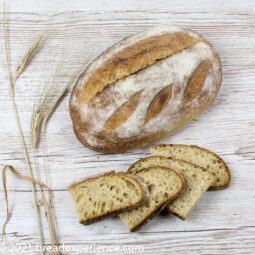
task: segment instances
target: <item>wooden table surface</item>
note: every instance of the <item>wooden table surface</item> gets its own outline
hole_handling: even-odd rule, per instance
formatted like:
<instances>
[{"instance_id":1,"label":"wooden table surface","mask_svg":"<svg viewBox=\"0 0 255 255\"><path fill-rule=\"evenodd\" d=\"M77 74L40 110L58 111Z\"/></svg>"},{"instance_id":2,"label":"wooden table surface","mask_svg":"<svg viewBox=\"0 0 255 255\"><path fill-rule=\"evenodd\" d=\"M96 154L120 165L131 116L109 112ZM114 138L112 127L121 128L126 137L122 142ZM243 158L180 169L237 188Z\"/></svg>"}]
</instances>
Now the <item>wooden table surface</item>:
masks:
<instances>
[{"instance_id":1,"label":"wooden table surface","mask_svg":"<svg viewBox=\"0 0 255 255\"><path fill-rule=\"evenodd\" d=\"M156 143L176 143L195 144L210 149L222 157L228 165L232 174L231 186L226 190L206 193L184 222L171 215L158 216L137 233L130 233L118 218L109 218L88 226L79 225L72 201L66 189L71 182L90 175L112 170L125 171L131 163L149 154L148 147L135 150L122 154L109 155L94 152L81 145L74 135L68 109L69 92L52 117L47 128L46 145L50 184L53 191L55 209L60 243L67 245L74 249L81 245L115 245L124 246L143 245L143 251L139 254L225 254L255 254L255 90L255 0L216 1L189 0L172 1L163 0L151 1L129 0L118 1L86 0L53 0L49 1L11 0L6 2L8 38L11 66L13 73L27 50L41 33L45 34L43 44L16 84L15 90L17 103L27 144L30 151L29 140L30 120L34 105L38 100L48 78L54 71L61 56L66 55L63 67L56 80L61 86L85 64L114 43L129 35L155 25L164 24L186 25L201 34L213 44L221 56L223 67L223 83L215 103L206 111L192 122L176 133ZM10 208L12 216L6 230L6 237L0 245L0 254L21 254L16 248L20 245L21 249L29 245L38 246L38 237L31 190L31 184L19 179L8 173L7 178ZM1 167L6 164L11 164L24 175L27 171L10 98L4 51L2 20L0 30L0 157ZM3 224L5 217L5 204L3 188L1 184L0 189L0 224ZM41 214L45 244L49 244L50 240L46 221L41 208ZM36 153L40 171L43 181L42 153L40 149ZM89 253L68 250L64 254L87 254ZM128 254L127 252L112 252L107 254ZM38 254L36 251L26 252L22 254ZM98 250L95 254L106 254Z\"/></svg>"}]
</instances>

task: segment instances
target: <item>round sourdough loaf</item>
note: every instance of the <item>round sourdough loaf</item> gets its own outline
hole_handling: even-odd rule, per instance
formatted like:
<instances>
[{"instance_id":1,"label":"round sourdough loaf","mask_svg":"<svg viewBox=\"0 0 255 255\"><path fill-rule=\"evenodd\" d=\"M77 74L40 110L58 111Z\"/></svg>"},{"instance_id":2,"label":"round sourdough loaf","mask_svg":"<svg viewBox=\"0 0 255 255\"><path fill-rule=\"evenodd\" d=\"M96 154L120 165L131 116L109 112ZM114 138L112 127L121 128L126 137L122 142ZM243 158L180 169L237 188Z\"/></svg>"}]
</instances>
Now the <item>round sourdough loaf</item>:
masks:
<instances>
[{"instance_id":1,"label":"round sourdough loaf","mask_svg":"<svg viewBox=\"0 0 255 255\"><path fill-rule=\"evenodd\" d=\"M125 39L109 48L92 62L80 76L72 92L70 99L70 112L75 133L79 140L86 146L94 150L109 153L116 153L143 146L155 141L172 133L193 119L212 104L218 92L221 82L222 74L220 58L214 48L198 34L184 27L164 25L152 28Z\"/></svg>"}]
</instances>

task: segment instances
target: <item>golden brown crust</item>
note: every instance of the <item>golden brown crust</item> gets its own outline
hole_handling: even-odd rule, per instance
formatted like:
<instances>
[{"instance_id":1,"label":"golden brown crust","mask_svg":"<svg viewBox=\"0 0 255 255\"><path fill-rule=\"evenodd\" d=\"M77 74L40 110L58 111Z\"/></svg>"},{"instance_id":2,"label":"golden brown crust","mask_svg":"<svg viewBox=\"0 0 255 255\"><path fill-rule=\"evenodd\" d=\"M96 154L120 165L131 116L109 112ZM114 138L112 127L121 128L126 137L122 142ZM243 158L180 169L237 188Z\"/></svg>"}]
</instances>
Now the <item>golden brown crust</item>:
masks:
<instances>
[{"instance_id":1,"label":"golden brown crust","mask_svg":"<svg viewBox=\"0 0 255 255\"><path fill-rule=\"evenodd\" d=\"M107 61L99 68L92 74L88 81L84 86L84 90L82 96L79 97L79 100L85 103L89 103L92 99L108 85L113 83L129 75L147 67L153 64L157 61L166 57L174 54L187 48L192 46L196 43L200 42L201 40L184 33L179 32L175 33L167 34L157 36L153 36L140 41L130 46L119 52L113 57Z\"/></svg>"},{"instance_id":2,"label":"golden brown crust","mask_svg":"<svg viewBox=\"0 0 255 255\"><path fill-rule=\"evenodd\" d=\"M89 224L102 218L112 214L117 214L123 211L128 209L133 208L141 204L145 195L145 192L143 186L137 179L137 178L131 175L124 172L117 172L111 171L111 172L96 176L87 178L80 181L76 182L72 184L67 188L68 190L69 191L74 188L74 186L78 185L87 181L95 179L99 177L116 175L118 176L122 176L130 178L134 180L139 186L141 190L142 194L142 198L137 202L129 206L123 207L121 208L117 208L107 213L102 214L99 216L92 217L87 219L88 220L80 220L79 222L83 224Z\"/></svg>"},{"instance_id":3,"label":"golden brown crust","mask_svg":"<svg viewBox=\"0 0 255 255\"><path fill-rule=\"evenodd\" d=\"M188 117L183 119L184 120L177 125L176 124L175 128L170 131L161 131L146 137L140 139L136 139L133 137L129 140L120 140L116 143L113 143L109 140L102 134L102 141L104 144L104 146L96 147L90 145L83 136L80 135L80 129L78 133L75 126L73 126L75 134L79 141L92 150L104 153L119 153L134 149L140 147L142 147L154 142L172 134L184 126L199 115L210 106L206 105L198 111L194 113Z\"/></svg>"}]
</instances>

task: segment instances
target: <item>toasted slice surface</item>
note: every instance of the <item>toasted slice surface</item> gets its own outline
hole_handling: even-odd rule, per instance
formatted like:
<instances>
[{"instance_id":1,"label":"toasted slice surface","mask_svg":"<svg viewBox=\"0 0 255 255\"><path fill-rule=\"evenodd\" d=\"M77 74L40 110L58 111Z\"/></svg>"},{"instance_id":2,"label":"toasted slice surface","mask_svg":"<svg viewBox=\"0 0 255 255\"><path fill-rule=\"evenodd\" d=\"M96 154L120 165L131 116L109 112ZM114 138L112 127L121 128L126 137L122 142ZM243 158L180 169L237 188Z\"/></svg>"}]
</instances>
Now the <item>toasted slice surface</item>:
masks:
<instances>
[{"instance_id":1,"label":"toasted slice surface","mask_svg":"<svg viewBox=\"0 0 255 255\"><path fill-rule=\"evenodd\" d=\"M70 192L75 205L77 213L79 217L80 223L86 224L101 217L140 205L144 200L146 193L146 189L145 191L143 185L137 178L126 173L120 172L116 173L114 172L110 172L100 176L92 177L85 179L73 184L68 187L69 192Z\"/></svg>"},{"instance_id":2,"label":"toasted slice surface","mask_svg":"<svg viewBox=\"0 0 255 255\"><path fill-rule=\"evenodd\" d=\"M172 168L176 170L181 173L184 177L186 182L186 188L182 192L175 200L170 202L166 208L170 212L175 214L179 217L184 220L195 205L201 197L207 190L212 184L215 180L215 176L203 168L200 167L191 163L185 162L185 161L167 157L159 156L152 156L140 160L135 163L128 169L128 173L134 174L146 168L157 166L160 167L165 167Z\"/></svg>"},{"instance_id":3,"label":"toasted slice surface","mask_svg":"<svg viewBox=\"0 0 255 255\"><path fill-rule=\"evenodd\" d=\"M193 145L169 144L161 144L163 145L151 146L150 149L152 155L156 155L160 156L171 157L187 161L191 163L195 164L204 168L211 172L216 177L215 182L211 185L210 190L217 190L225 188L228 186L231 178L230 172L227 166L223 160L218 156L212 152L206 149Z\"/></svg>"},{"instance_id":4,"label":"toasted slice surface","mask_svg":"<svg viewBox=\"0 0 255 255\"><path fill-rule=\"evenodd\" d=\"M139 176L148 187L149 191L149 199L142 206L120 213L119 215L122 221L126 224L130 231L134 231L150 220L157 212L159 213L166 203L170 201L176 197L180 193L184 187L184 182L182 177L178 173L171 169L163 167L152 167L140 171L135 175Z\"/></svg>"}]
</instances>

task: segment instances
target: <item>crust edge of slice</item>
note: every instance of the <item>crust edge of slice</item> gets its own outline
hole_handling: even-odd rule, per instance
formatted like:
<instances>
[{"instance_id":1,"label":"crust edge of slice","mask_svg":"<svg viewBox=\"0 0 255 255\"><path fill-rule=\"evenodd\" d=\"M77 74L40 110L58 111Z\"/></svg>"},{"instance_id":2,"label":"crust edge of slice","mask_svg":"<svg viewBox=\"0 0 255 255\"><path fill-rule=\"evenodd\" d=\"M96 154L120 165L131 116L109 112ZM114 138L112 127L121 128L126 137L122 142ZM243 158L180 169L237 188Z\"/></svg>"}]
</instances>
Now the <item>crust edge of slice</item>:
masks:
<instances>
[{"instance_id":1,"label":"crust edge of slice","mask_svg":"<svg viewBox=\"0 0 255 255\"><path fill-rule=\"evenodd\" d=\"M188 164L192 166L198 170L199 171L200 170L211 176L211 181L210 185L215 181L215 176L207 170L206 169L202 167L187 161L171 157L159 156L148 156L150 157L143 158L137 161L131 165L127 171L127 172L132 173L138 172L146 168L141 168L140 170L136 171L132 171L132 170L135 166L141 162L145 162L148 160L154 159L167 160L173 160L182 163ZM166 206L163 211L166 212L174 214L176 216L182 220L185 220L192 209L197 203L201 197L201 195L195 202L193 206L191 207L186 216L177 212L176 210L170 208L171 202L167 205ZM179 171L181 175L183 173L177 169L175 169L178 173ZM207 189L203 191L203 194L207 191L210 186L208 186L208 188ZM168 167L171 168L171 166Z\"/></svg>"},{"instance_id":2,"label":"crust edge of slice","mask_svg":"<svg viewBox=\"0 0 255 255\"><path fill-rule=\"evenodd\" d=\"M185 187L185 181L182 175L179 174L175 169L164 167L148 167L150 168L146 168L138 172L146 171L150 171L152 169L158 168L162 169L162 168L167 170L168 171L174 172L174 174L176 174L181 181L181 186L179 190L175 192L172 196L162 203L160 204L151 212L149 214L145 219L137 223L137 224L130 228L127 226L125 222L124 222L125 224L129 229L132 232L139 230L140 228L146 224L151 220L158 214L167 206L169 202L176 198L182 191Z\"/></svg>"},{"instance_id":3,"label":"crust edge of slice","mask_svg":"<svg viewBox=\"0 0 255 255\"><path fill-rule=\"evenodd\" d=\"M175 144L158 144L160 145L156 145L150 146L150 151L152 155L156 155L151 151L155 148L168 147L176 146L175 147L181 146L179 147L182 147L195 148L210 154L214 156L219 160L221 161L224 166L225 172L227 174L228 178L227 177L227 182L220 186L216 185L213 185L207 190L212 191L221 190L226 188L229 186L231 179L231 174L229 169L227 165L224 161L223 159L213 152L207 149L200 147L196 145ZM189 163L193 163L191 162L184 160L185 161Z\"/></svg>"},{"instance_id":4,"label":"crust edge of slice","mask_svg":"<svg viewBox=\"0 0 255 255\"><path fill-rule=\"evenodd\" d=\"M87 225L100 220L103 218L113 214L117 214L123 211L130 209L135 208L143 204L148 198L148 191L147 187L140 179L140 178L131 174L123 172L119 172L111 171L109 172L88 177L73 183L69 185L67 189L71 194L71 191L75 185L78 185L89 180L95 179L99 177L105 176L118 175L127 176L131 178L136 181L139 185L142 193L142 198L137 202L132 205L121 208L118 208L109 212L104 213L98 216L92 217L85 220L79 219L79 223L86 225ZM76 208L76 204L74 202L75 206Z\"/></svg>"}]
</instances>

